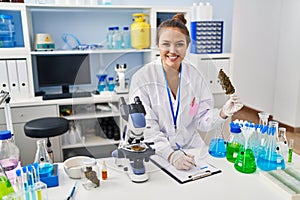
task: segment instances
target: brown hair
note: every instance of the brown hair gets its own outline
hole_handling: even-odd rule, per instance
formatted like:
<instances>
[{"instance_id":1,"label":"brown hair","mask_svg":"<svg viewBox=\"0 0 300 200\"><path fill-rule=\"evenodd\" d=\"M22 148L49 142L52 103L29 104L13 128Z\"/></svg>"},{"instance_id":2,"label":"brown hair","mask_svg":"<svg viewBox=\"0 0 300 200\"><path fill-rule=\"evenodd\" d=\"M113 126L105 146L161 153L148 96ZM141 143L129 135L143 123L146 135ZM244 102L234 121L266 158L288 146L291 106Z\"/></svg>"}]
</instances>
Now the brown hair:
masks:
<instances>
[{"instance_id":1,"label":"brown hair","mask_svg":"<svg viewBox=\"0 0 300 200\"><path fill-rule=\"evenodd\" d=\"M160 24L157 30L156 40L156 44L158 45L160 34L160 33L163 28L167 28L169 27L174 28L178 28L186 37L187 44L191 43L189 42L191 41L189 32L186 26L185 25L187 21L186 20L183 13L179 13L175 15L174 14L173 18L165 21Z\"/></svg>"}]
</instances>

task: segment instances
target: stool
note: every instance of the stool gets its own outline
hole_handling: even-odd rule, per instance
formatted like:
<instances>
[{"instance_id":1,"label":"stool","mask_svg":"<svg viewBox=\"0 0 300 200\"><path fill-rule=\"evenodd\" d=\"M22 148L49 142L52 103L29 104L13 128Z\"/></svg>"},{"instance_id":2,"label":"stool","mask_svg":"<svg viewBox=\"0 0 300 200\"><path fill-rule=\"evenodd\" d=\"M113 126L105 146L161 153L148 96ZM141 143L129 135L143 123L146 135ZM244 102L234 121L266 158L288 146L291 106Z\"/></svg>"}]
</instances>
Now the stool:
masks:
<instances>
[{"instance_id":1,"label":"stool","mask_svg":"<svg viewBox=\"0 0 300 200\"><path fill-rule=\"evenodd\" d=\"M24 127L24 131L26 136L33 138L47 138L47 142L48 152L52 161L54 161L53 156L53 152L51 147L51 143L49 138L52 137L58 136L63 134L69 130L69 124L67 119L60 117L44 117L46 118L41 118L32 120L26 123Z\"/></svg>"}]
</instances>

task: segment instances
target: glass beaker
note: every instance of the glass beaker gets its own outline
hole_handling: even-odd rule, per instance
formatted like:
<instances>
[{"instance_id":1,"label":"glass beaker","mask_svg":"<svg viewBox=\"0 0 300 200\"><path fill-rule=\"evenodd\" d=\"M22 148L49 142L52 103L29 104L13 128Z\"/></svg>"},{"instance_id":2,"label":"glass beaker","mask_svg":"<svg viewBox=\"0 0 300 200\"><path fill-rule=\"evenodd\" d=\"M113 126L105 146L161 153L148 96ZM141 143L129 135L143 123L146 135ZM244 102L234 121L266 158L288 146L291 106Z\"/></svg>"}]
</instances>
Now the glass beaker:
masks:
<instances>
[{"instance_id":1,"label":"glass beaker","mask_svg":"<svg viewBox=\"0 0 300 200\"><path fill-rule=\"evenodd\" d=\"M100 172L98 164L96 160L97 159L91 158L83 161L82 166L82 180L83 180L82 184L85 189L89 190L93 188L96 188L100 186Z\"/></svg>"},{"instance_id":2,"label":"glass beaker","mask_svg":"<svg viewBox=\"0 0 300 200\"><path fill-rule=\"evenodd\" d=\"M255 172L257 167L255 157L253 151L249 146L248 144L250 136L254 133L255 129L253 125L251 124L245 125L245 126L241 128L245 140L244 147L242 148L240 148L240 150L234 164L235 169L240 172L249 174Z\"/></svg>"},{"instance_id":3,"label":"glass beaker","mask_svg":"<svg viewBox=\"0 0 300 200\"><path fill-rule=\"evenodd\" d=\"M40 177L48 177L52 175L53 166L52 161L48 153L46 146L46 140L44 139L39 139L41 140L37 140L37 149L35 157L34 162L38 163L38 165L39 173Z\"/></svg>"},{"instance_id":4,"label":"glass beaker","mask_svg":"<svg viewBox=\"0 0 300 200\"><path fill-rule=\"evenodd\" d=\"M12 193L14 193L14 190L11 184L11 183L7 177L4 170L1 165L0 163L0 199L3 199L1 198Z\"/></svg>"},{"instance_id":5,"label":"glass beaker","mask_svg":"<svg viewBox=\"0 0 300 200\"><path fill-rule=\"evenodd\" d=\"M230 122L230 131L231 133L226 146L226 158L229 162L233 162L234 163L237 157L241 147L243 147L244 141L243 137L241 133L240 125L232 122L231 124Z\"/></svg>"},{"instance_id":6,"label":"glass beaker","mask_svg":"<svg viewBox=\"0 0 300 200\"><path fill-rule=\"evenodd\" d=\"M269 171L279 169L285 169L285 165L284 160L282 156L278 151L276 137L278 130L278 122L272 121L270 121L269 124L268 133L267 131L268 136L266 144L265 151L260 154L257 160L257 165L261 170L265 171Z\"/></svg>"},{"instance_id":7,"label":"glass beaker","mask_svg":"<svg viewBox=\"0 0 300 200\"><path fill-rule=\"evenodd\" d=\"M226 143L223 136L222 131L223 124L220 124L215 130L215 136L211 139L208 151L211 156L219 158L224 158L226 155Z\"/></svg>"}]
</instances>

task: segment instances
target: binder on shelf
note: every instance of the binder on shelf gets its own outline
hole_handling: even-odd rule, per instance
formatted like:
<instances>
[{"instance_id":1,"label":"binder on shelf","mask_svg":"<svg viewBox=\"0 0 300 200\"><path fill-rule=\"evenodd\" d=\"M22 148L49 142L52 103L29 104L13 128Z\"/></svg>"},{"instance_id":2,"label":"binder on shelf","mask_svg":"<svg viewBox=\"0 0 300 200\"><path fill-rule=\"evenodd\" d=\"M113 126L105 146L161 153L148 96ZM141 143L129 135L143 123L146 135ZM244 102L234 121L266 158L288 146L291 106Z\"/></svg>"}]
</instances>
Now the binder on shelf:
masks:
<instances>
[{"instance_id":1,"label":"binder on shelf","mask_svg":"<svg viewBox=\"0 0 300 200\"><path fill-rule=\"evenodd\" d=\"M20 96L20 93L18 79L18 74L17 69L16 60L7 60L7 66L8 76L10 91L10 95L12 99L17 98Z\"/></svg>"},{"instance_id":2,"label":"binder on shelf","mask_svg":"<svg viewBox=\"0 0 300 200\"><path fill-rule=\"evenodd\" d=\"M17 60L17 65L18 81L20 93L20 97L25 98L29 96L28 76L27 69L26 60L24 59L20 60Z\"/></svg>"},{"instance_id":3,"label":"binder on shelf","mask_svg":"<svg viewBox=\"0 0 300 200\"><path fill-rule=\"evenodd\" d=\"M197 180L217 174L222 172L221 170L210 164L205 161L196 160L196 166L194 167L189 170L179 170L177 169L165 159L157 155L154 155L150 157L150 160L162 170L179 183L181 184Z\"/></svg>"},{"instance_id":4,"label":"binder on shelf","mask_svg":"<svg viewBox=\"0 0 300 200\"><path fill-rule=\"evenodd\" d=\"M0 60L0 91L3 90L7 92L10 92L8 77L8 73L6 64L6 60Z\"/></svg>"}]
</instances>

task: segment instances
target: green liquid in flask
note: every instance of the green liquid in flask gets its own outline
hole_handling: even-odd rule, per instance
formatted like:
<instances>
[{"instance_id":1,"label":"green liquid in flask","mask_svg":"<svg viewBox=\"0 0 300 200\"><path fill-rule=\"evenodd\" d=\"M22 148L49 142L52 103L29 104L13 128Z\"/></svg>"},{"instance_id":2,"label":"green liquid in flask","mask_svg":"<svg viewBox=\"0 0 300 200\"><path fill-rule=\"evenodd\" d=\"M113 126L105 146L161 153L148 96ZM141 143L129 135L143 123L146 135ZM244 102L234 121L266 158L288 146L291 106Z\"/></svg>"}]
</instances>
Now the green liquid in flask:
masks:
<instances>
[{"instance_id":1,"label":"green liquid in flask","mask_svg":"<svg viewBox=\"0 0 300 200\"><path fill-rule=\"evenodd\" d=\"M4 176L0 176L0 199L2 199L2 197L3 197L14 192L13 188L8 178Z\"/></svg>"},{"instance_id":2,"label":"green liquid in flask","mask_svg":"<svg viewBox=\"0 0 300 200\"><path fill-rule=\"evenodd\" d=\"M257 167L253 151L250 149L246 149L246 151L243 149L241 149L239 153L237 158L236 159L234 166L237 171L244 173L250 174L255 172Z\"/></svg>"},{"instance_id":3,"label":"green liquid in flask","mask_svg":"<svg viewBox=\"0 0 300 200\"><path fill-rule=\"evenodd\" d=\"M230 162L234 163L238 155L239 151L242 146L240 143L236 142L231 142L233 143L228 143L226 149L226 159Z\"/></svg>"}]
</instances>

